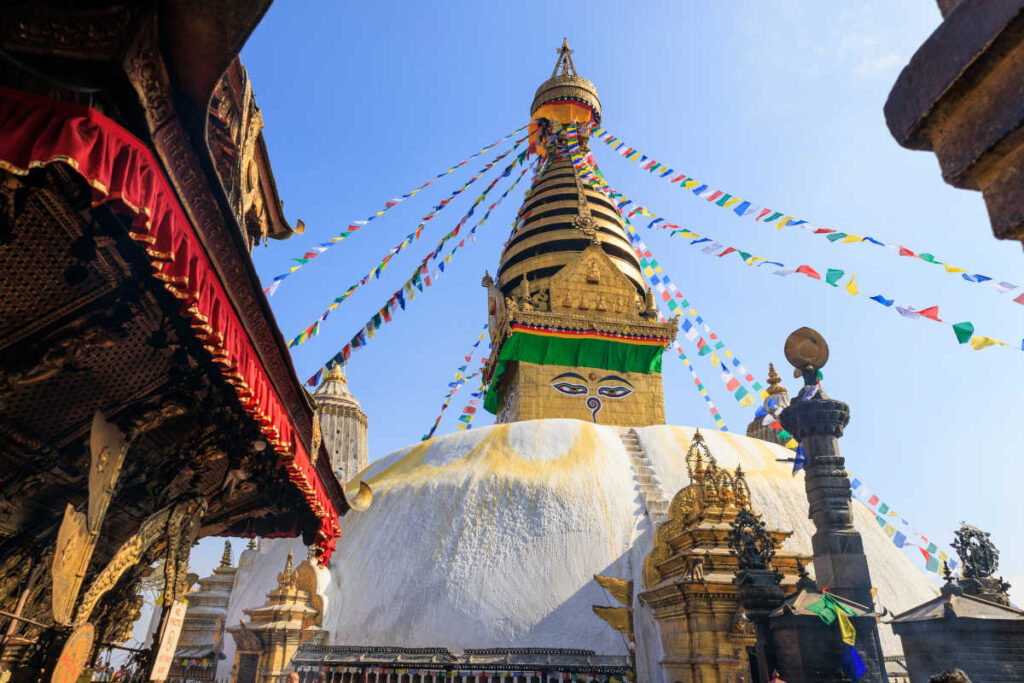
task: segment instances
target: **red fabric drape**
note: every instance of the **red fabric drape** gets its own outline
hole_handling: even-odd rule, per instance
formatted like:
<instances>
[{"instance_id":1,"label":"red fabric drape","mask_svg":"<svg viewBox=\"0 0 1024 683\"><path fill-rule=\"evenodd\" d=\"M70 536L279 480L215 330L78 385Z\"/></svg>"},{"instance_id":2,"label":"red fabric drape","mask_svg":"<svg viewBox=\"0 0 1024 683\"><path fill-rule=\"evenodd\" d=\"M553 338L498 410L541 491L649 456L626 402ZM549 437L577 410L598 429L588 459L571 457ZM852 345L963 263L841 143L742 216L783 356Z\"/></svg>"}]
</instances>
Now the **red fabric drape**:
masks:
<instances>
[{"instance_id":1,"label":"red fabric drape","mask_svg":"<svg viewBox=\"0 0 1024 683\"><path fill-rule=\"evenodd\" d=\"M270 380L199 239L151 149L124 128L91 108L0 87L0 168L19 174L59 161L75 169L93 188L93 206L110 203L134 216L130 234L148 253L154 275L181 303L181 311L218 364L224 377L234 388L245 410L254 418L320 522L315 546L322 564L327 564L340 531L337 513L302 444L292 422Z\"/></svg>"}]
</instances>

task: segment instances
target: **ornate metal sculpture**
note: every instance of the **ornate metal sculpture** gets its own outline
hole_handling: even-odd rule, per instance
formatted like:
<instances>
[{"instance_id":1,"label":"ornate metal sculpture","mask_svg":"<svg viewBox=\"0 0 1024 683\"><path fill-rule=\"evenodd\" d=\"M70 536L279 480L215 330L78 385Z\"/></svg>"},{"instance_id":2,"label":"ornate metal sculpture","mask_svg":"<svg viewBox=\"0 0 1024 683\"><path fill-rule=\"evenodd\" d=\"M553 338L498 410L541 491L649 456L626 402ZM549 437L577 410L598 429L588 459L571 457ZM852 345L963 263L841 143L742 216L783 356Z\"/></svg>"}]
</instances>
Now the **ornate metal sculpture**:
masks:
<instances>
[{"instance_id":1,"label":"ornate metal sculpture","mask_svg":"<svg viewBox=\"0 0 1024 683\"><path fill-rule=\"evenodd\" d=\"M961 526L955 533L955 538L952 545L960 558L963 568L963 576L967 578L980 579L992 576L998 567L998 551L990 539L990 534L962 521Z\"/></svg>"},{"instance_id":2,"label":"ornate metal sculpture","mask_svg":"<svg viewBox=\"0 0 1024 683\"><path fill-rule=\"evenodd\" d=\"M966 594L1009 606L1008 590L1011 586L1001 578L993 576L998 567L998 551L990 539L990 534L962 521L961 526L955 533L955 538L952 545L960 558L963 568L963 574L958 583Z\"/></svg>"},{"instance_id":3,"label":"ornate metal sculpture","mask_svg":"<svg viewBox=\"0 0 1024 683\"><path fill-rule=\"evenodd\" d=\"M747 508L742 508L730 526L730 530L727 535L730 552L738 557L740 570L767 570L775 555L776 547L776 540L767 532L765 523L756 516Z\"/></svg>"}]
</instances>

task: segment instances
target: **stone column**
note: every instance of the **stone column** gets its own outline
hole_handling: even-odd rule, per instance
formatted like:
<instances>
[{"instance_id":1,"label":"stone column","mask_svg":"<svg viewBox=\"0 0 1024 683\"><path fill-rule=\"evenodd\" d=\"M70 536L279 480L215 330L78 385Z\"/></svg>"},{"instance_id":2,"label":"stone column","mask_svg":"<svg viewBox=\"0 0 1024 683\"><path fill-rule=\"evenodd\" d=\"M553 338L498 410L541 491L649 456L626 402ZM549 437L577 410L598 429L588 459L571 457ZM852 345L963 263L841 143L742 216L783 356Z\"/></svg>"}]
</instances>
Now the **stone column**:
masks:
<instances>
[{"instance_id":1,"label":"stone column","mask_svg":"<svg viewBox=\"0 0 1024 683\"><path fill-rule=\"evenodd\" d=\"M850 418L849 405L828 397L816 382L803 387L794 402L781 413L780 422L800 443L807 458L805 488L809 504L809 515L816 528L812 541L815 575L818 585L868 608L872 606L871 579L861 537L853 526L851 488L845 469L845 460L840 454L837 442Z\"/></svg>"}]
</instances>

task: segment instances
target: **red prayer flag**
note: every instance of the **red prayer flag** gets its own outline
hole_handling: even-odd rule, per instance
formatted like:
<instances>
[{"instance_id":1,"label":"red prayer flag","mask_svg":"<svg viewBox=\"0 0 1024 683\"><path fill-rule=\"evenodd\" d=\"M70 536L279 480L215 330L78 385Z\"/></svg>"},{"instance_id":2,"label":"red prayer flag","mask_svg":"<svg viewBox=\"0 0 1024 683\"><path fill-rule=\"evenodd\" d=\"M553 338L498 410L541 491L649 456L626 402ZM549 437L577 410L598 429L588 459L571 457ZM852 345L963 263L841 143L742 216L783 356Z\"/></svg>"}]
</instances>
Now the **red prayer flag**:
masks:
<instances>
[{"instance_id":1,"label":"red prayer flag","mask_svg":"<svg viewBox=\"0 0 1024 683\"><path fill-rule=\"evenodd\" d=\"M726 255L735 251L737 250L733 247L729 247L719 254L718 253L718 257L722 257Z\"/></svg>"},{"instance_id":2,"label":"red prayer flag","mask_svg":"<svg viewBox=\"0 0 1024 683\"><path fill-rule=\"evenodd\" d=\"M942 322L938 315L938 306L932 306L917 312L919 315L936 321L938 322Z\"/></svg>"},{"instance_id":3,"label":"red prayer flag","mask_svg":"<svg viewBox=\"0 0 1024 683\"><path fill-rule=\"evenodd\" d=\"M796 269L796 272L804 274L814 279L821 279L821 277L814 269L806 265L802 265Z\"/></svg>"},{"instance_id":4,"label":"red prayer flag","mask_svg":"<svg viewBox=\"0 0 1024 683\"><path fill-rule=\"evenodd\" d=\"M899 246L899 255L904 256L916 257L916 254L910 250L902 246Z\"/></svg>"}]
</instances>

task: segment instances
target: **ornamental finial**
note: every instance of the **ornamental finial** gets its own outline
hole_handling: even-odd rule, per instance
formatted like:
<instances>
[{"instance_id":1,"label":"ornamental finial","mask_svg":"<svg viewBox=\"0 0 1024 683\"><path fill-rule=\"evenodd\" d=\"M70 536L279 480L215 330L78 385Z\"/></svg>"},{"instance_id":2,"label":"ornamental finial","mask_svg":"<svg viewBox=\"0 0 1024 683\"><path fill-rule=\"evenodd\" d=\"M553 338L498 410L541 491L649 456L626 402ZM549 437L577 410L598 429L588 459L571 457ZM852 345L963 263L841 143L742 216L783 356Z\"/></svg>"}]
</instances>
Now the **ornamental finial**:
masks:
<instances>
[{"instance_id":1,"label":"ornamental finial","mask_svg":"<svg viewBox=\"0 0 1024 683\"><path fill-rule=\"evenodd\" d=\"M784 345L784 352L787 359L794 367L794 377L804 376L805 385L811 386L817 383L818 378L817 373L827 362L829 355L828 346L821 334L809 327L802 327L790 334Z\"/></svg>"},{"instance_id":2,"label":"ornamental finial","mask_svg":"<svg viewBox=\"0 0 1024 683\"><path fill-rule=\"evenodd\" d=\"M769 373L767 381L769 386L767 390L769 394L786 393L786 388L780 385L782 381L777 373L773 363L769 362Z\"/></svg>"},{"instance_id":3,"label":"ornamental finial","mask_svg":"<svg viewBox=\"0 0 1024 683\"><path fill-rule=\"evenodd\" d=\"M571 57L573 50L570 49L568 42L567 37L564 37L562 46L557 50L558 58L554 70L552 74L552 78L559 76L576 76L578 75ZM561 73L558 72L561 66Z\"/></svg>"},{"instance_id":4,"label":"ornamental finial","mask_svg":"<svg viewBox=\"0 0 1024 683\"><path fill-rule=\"evenodd\" d=\"M222 556L221 561L219 566L222 568L227 568L232 566L232 550L230 540L225 540L223 553Z\"/></svg>"}]
</instances>

